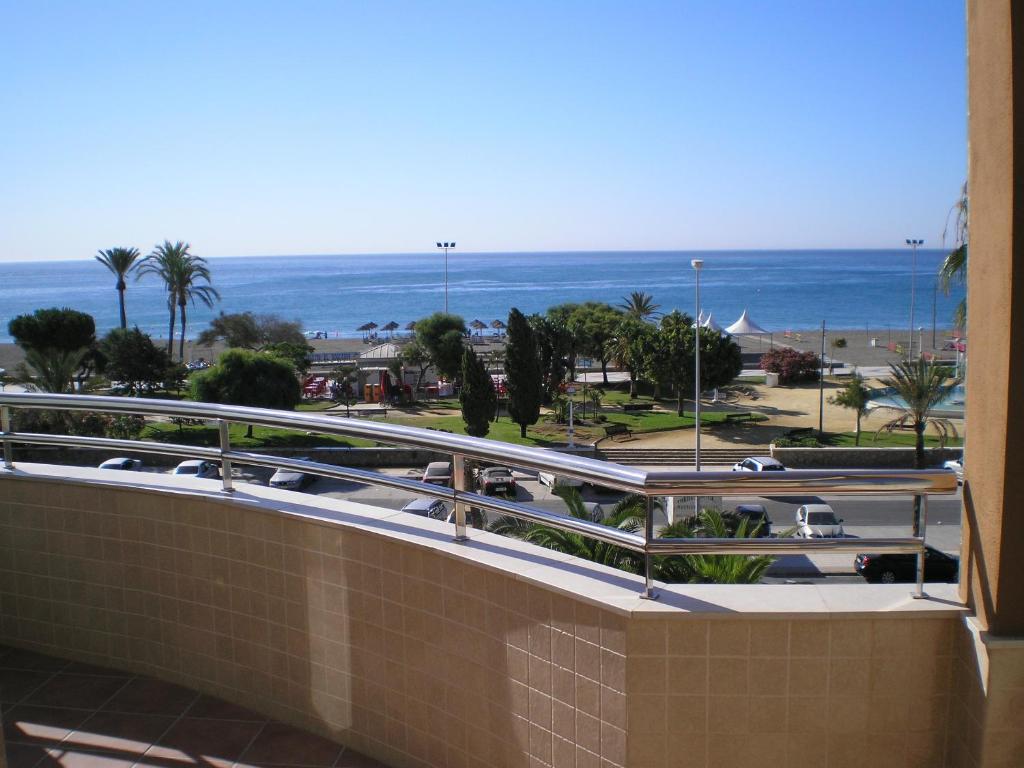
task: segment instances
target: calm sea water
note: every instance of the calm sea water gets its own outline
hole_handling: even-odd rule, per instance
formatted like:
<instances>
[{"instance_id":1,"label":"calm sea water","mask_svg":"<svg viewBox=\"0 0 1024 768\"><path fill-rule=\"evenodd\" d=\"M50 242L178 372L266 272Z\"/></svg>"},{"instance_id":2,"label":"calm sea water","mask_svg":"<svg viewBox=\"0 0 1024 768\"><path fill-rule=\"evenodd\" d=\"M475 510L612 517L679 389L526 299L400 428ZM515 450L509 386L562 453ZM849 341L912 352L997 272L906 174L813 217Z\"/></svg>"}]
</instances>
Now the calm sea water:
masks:
<instances>
[{"instance_id":1,"label":"calm sea water","mask_svg":"<svg viewBox=\"0 0 1024 768\"><path fill-rule=\"evenodd\" d=\"M663 312L676 308L693 314L695 295L691 258L705 259L701 280L702 305L722 327L732 324L746 308L755 322L772 331L815 328L824 320L833 329L899 330L909 326L912 262L909 250L877 251L832 251L473 253L454 252L449 255L448 297L450 310L468 321L506 319L510 306L529 314L559 303L593 300L617 304L634 289L650 293ZM381 326L393 320L401 325L444 308L444 257L434 252L422 254L208 258L213 280L223 299L216 308L189 307L188 335L195 335L217 311L271 313L300 320L306 329L356 337L356 327L371 321ZM101 333L119 324L114 276L93 259L61 262L0 263L0 341L10 341L6 325L13 316L43 307L67 306L93 315ZM960 293L948 297L933 289L942 251L919 251L917 256L915 326L931 327L934 297L938 327L947 328ZM167 333L166 293L153 277L129 283L126 302L129 323L157 337Z\"/></svg>"}]
</instances>

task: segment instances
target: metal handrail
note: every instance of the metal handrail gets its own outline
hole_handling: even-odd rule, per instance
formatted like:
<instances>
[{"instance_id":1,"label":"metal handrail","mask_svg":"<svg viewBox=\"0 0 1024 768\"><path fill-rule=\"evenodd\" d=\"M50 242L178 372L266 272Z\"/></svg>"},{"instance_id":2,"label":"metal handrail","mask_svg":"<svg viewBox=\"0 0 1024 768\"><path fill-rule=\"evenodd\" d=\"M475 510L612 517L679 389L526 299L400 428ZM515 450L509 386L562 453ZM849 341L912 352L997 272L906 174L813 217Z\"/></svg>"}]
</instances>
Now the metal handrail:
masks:
<instances>
[{"instance_id":1,"label":"metal handrail","mask_svg":"<svg viewBox=\"0 0 1024 768\"><path fill-rule=\"evenodd\" d=\"M30 393L0 393L0 430L5 468L13 468L12 445L18 443L201 457L221 461L224 492L232 492L231 463L289 469L398 489L451 501L455 507L455 540L467 540L466 514L470 506L509 515L617 545L645 555L645 597L654 597L651 563L654 556L678 554L763 554L864 551L918 553L918 580L916 596L923 596L924 519L919 537L860 539L659 539L654 537L650 500L663 496L819 494L864 495L910 494L922 497L925 510L928 496L956 493L956 476L949 470L793 470L763 473L712 471L645 470L575 455L401 425L351 420L315 414L216 404L138 398ZM366 439L386 444L409 446L452 454L455 488L445 488L410 479L364 470L235 450L229 445L228 426L233 422ZM480 495L466 487L466 460L500 464L547 472L648 498L648 510L643 536L585 520L557 515L519 503ZM13 432L9 415L12 408L81 410L171 418L189 418L216 421L220 436L219 449L133 440Z\"/></svg>"}]
</instances>

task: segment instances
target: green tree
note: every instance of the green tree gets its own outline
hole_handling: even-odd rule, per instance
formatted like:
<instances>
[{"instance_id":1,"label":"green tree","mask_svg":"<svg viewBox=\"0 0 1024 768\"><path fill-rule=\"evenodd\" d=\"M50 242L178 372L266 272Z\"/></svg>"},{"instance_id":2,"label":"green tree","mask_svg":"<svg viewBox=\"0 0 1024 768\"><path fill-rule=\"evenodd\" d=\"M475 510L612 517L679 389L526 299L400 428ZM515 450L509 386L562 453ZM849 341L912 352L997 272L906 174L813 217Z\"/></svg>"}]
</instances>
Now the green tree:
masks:
<instances>
[{"instance_id":1,"label":"green tree","mask_svg":"<svg viewBox=\"0 0 1024 768\"><path fill-rule=\"evenodd\" d=\"M966 181L962 188L960 197L949 213L954 215L954 248L945 258L940 266L939 273L940 285L947 296L954 285L966 286L969 232L968 227L968 211L969 205ZM966 329L967 317L966 295L958 304L954 311L953 323L959 328ZM945 243L949 227L949 217L943 233L943 243Z\"/></svg>"},{"instance_id":2,"label":"green tree","mask_svg":"<svg viewBox=\"0 0 1024 768\"><path fill-rule=\"evenodd\" d=\"M508 408L511 419L520 426L521 436L525 438L528 426L534 424L539 420L541 403L543 398L543 385L536 336L526 317L517 308L511 308L507 323L508 339L505 351L505 368L509 401Z\"/></svg>"},{"instance_id":3,"label":"green tree","mask_svg":"<svg viewBox=\"0 0 1024 768\"><path fill-rule=\"evenodd\" d=\"M145 389L157 387L168 378L168 373L172 366L172 361L166 351L154 344L150 336L135 328L131 330L119 329L112 330L100 341L99 348L105 359L105 375L112 380L123 382L126 386L129 395L134 396Z\"/></svg>"},{"instance_id":4,"label":"green tree","mask_svg":"<svg viewBox=\"0 0 1024 768\"><path fill-rule=\"evenodd\" d=\"M309 372L311 365L310 356L314 351L313 347L303 341L299 343L283 341L267 344L258 350L289 361L300 376L304 376Z\"/></svg>"},{"instance_id":5,"label":"green tree","mask_svg":"<svg viewBox=\"0 0 1024 768\"><path fill-rule=\"evenodd\" d=\"M617 334L611 343L614 359L629 372L630 380L629 396L632 399L637 397L637 380L644 372L646 363L650 358L653 350L656 331L653 326L628 313L621 320L617 329Z\"/></svg>"},{"instance_id":6,"label":"green tree","mask_svg":"<svg viewBox=\"0 0 1024 768\"><path fill-rule=\"evenodd\" d=\"M556 353L560 359L556 362L562 369L562 376L551 380L551 393L554 394L565 380L565 373L567 369L569 380L575 380L576 372L576 365L580 343L579 337L573 328L572 319L580 305L573 303L565 303L548 308L546 312L547 326L551 334L551 339Z\"/></svg>"},{"instance_id":7,"label":"green tree","mask_svg":"<svg viewBox=\"0 0 1024 768\"><path fill-rule=\"evenodd\" d=\"M152 274L163 280L168 294L169 323L168 344L168 353L173 353L174 331L176 312L180 315L181 337L179 351L179 360L183 360L186 329L186 305L198 300L210 308L221 296L211 284L211 277L205 259L189 253L190 245L181 241L174 243L165 240L163 244L157 245L152 253L141 260L137 276Z\"/></svg>"},{"instance_id":8,"label":"green tree","mask_svg":"<svg viewBox=\"0 0 1024 768\"><path fill-rule=\"evenodd\" d=\"M399 358L403 365L408 367L417 369L417 380L415 388L416 393L420 391L425 374L431 363L430 354L422 344L414 337L399 351Z\"/></svg>"},{"instance_id":9,"label":"green tree","mask_svg":"<svg viewBox=\"0 0 1024 768\"><path fill-rule=\"evenodd\" d=\"M301 386L290 362L266 353L259 353L241 349L229 349L222 354L216 364L205 370L194 373L190 379L190 399L203 402L229 404L288 410L294 409L301 398ZM247 432L248 437L253 436L251 423Z\"/></svg>"},{"instance_id":10,"label":"green tree","mask_svg":"<svg viewBox=\"0 0 1024 768\"><path fill-rule=\"evenodd\" d=\"M955 425L949 419L932 417L931 410L950 395L958 380L951 376L952 370L920 357L915 361L903 361L890 365L892 375L883 380L883 384L893 389L906 405L901 408L897 406L879 406L899 411L899 415L879 428L875 436L883 431L889 432L906 427L912 428L915 435L915 468L925 469L924 433L929 422L939 435L940 445L944 444L948 434L957 434ZM918 536L920 532L921 505L920 496L914 496L913 536Z\"/></svg>"},{"instance_id":11,"label":"green tree","mask_svg":"<svg viewBox=\"0 0 1024 768\"><path fill-rule=\"evenodd\" d=\"M658 331L651 346L645 369L650 377L660 385L675 395L677 402L677 415L682 416L684 412L683 407L684 393L692 387L694 374L693 321L689 315L675 310L662 317Z\"/></svg>"},{"instance_id":12,"label":"green tree","mask_svg":"<svg viewBox=\"0 0 1024 768\"><path fill-rule=\"evenodd\" d=\"M208 328L203 330L197 338L197 344L208 346L222 339L228 347L236 347L252 349L259 351L276 344L306 345L306 338L302 330L302 324L299 320L287 321L274 314L264 314L258 315L248 312L226 314L222 311L218 316L212 319Z\"/></svg>"},{"instance_id":13,"label":"green tree","mask_svg":"<svg viewBox=\"0 0 1024 768\"><path fill-rule=\"evenodd\" d=\"M544 404L551 404L565 379L570 335L567 329L548 317L538 314L533 314L528 319L536 340L542 380L542 399Z\"/></svg>"},{"instance_id":14,"label":"green tree","mask_svg":"<svg viewBox=\"0 0 1024 768\"><path fill-rule=\"evenodd\" d=\"M707 328L701 328L698 335L701 346L701 390L703 391L728 385L742 370L742 359L740 347L726 334Z\"/></svg>"},{"instance_id":15,"label":"green tree","mask_svg":"<svg viewBox=\"0 0 1024 768\"><path fill-rule=\"evenodd\" d=\"M105 250L101 250L96 254L95 258L116 276L117 280L115 287L119 295L120 329L127 329L125 302L126 278L136 268L140 253L137 248L117 247Z\"/></svg>"},{"instance_id":16,"label":"green tree","mask_svg":"<svg viewBox=\"0 0 1024 768\"><path fill-rule=\"evenodd\" d=\"M56 348L25 348L25 361L19 364L15 379L29 390L58 394L73 393L75 380L89 349L67 350Z\"/></svg>"},{"instance_id":17,"label":"green tree","mask_svg":"<svg viewBox=\"0 0 1024 768\"><path fill-rule=\"evenodd\" d=\"M330 390L332 401L346 405L346 417L351 416L350 408L358 401L356 389L357 381L357 367L350 365L340 365L331 372L330 377L334 382Z\"/></svg>"},{"instance_id":18,"label":"green tree","mask_svg":"<svg viewBox=\"0 0 1024 768\"><path fill-rule=\"evenodd\" d=\"M20 367L17 375L23 380L35 380L49 392L63 392L72 390L71 382L77 380L81 385L90 374L94 366L102 366L102 359L96 348L94 319L88 314L67 308L48 308L15 317L8 324L8 333L26 353L25 365ZM70 365L76 366L69 376L65 387L65 373Z\"/></svg>"},{"instance_id":19,"label":"green tree","mask_svg":"<svg viewBox=\"0 0 1024 768\"><path fill-rule=\"evenodd\" d=\"M623 314L609 304L598 302L587 302L578 306L569 319L569 327L576 338L579 351L600 361L604 384L608 384L607 365L614 353L611 341L615 338Z\"/></svg>"},{"instance_id":20,"label":"green tree","mask_svg":"<svg viewBox=\"0 0 1024 768\"><path fill-rule=\"evenodd\" d=\"M653 298L651 295L641 291L632 291L628 297L623 297L622 302L618 306L626 315L640 321L647 321L656 316L658 310L661 306L653 303Z\"/></svg>"},{"instance_id":21,"label":"green tree","mask_svg":"<svg viewBox=\"0 0 1024 768\"><path fill-rule=\"evenodd\" d=\"M859 373L854 372L853 376L849 379L843 388L836 395L829 397L829 402L855 411L856 419L855 445L859 446L861 431L861 420L867 411L870 400L870 390L864 385L863 378Z\"/></svg>"},{"instance_id":22,"label":"green tree","mask_svg":"<svg viewBox=\"0 0 1024 768\"><path fill-rule=\"evenodd\" d=\"M415 329L415 339L430 357L431 363L440 375L451 381L457 381L461 373L464 345L463 340L466 333L466 328L463 317L439 312L417 321Z\"/></svg>"},{"instance_id":23,"label":"green tree","mask_svg":"<svg viewBox=\"0 0 1024 768\"><path fill-rule=\"evenodd\" d=\"M772 556L714 555L695 555L662 557L656 564L656 576L663 580L729 584L757 584L774 560ZM703 509L696 517L682 521L680 526L662 531L661 538L748 538L756 534L756 529L749 529L749 521L745 518L734 522L726 515L715 509Z\"/></svg>"},{"instance_id":24,"label":"green tree","mask_svg":"<svg viewBox=\"0 0 1024 768\"><path fill-rule=\"evenodd\" d=\"M467 434L476 437L485 437L489 431L489 423L496 410L497 398L491 377L483 363L471 348L464 347L461 368L461 384L459 399Z\"/></svg>"}]
</instances>

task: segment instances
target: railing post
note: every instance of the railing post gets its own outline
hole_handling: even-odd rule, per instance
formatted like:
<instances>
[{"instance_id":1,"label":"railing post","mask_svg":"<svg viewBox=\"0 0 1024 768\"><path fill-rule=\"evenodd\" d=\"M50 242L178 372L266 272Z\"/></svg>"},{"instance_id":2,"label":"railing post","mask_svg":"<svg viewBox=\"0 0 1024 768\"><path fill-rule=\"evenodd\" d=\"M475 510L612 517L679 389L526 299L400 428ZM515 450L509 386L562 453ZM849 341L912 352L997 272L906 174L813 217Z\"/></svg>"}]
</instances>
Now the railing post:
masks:
<instances>
[{"instance_id":1,"label":"railing post","mask_svg":"<svg viewBox=\"0 0 1024 768\"><path fill-rule=\"evenodd\" d=\"M923 587L925 574L925 553L922 551L917 554L916 561L916 583L915 590L911 597L917 599L922 599L927 597ZM925 539L927 525L928 507L928 496L925 494L919 494L920 500L920 525L919 530L922 543Z\"/></svg>"},{"instance_id":2,"label":"railing post","mask_svg":"<svg viewBox=\"0 0 1024 768\"><path fill-rule=\"evenodd\" d=\"M218 425L221 459L222 490L226 493L233 493L232 474L232 466L227 454L231 449L229 431L229 423L221 418L217 420Z\"/></svg>"},{"instance_id":3,"label":"railing post","mask_svg":"<svg viewBox=\"0 0 1024 768\"><path fill-rule=\"evenodd\" d=\"M13 470L13 446L10 440L4 439L2 448L3 452L3 468L9 470ZM11 430L11 425L10 408L7 406L0 406L0 431L7 435Z\"/></svg>"},{"instance_id":4,"label":"railing post","mask_svg":"<svg viewBox=\"0 0 1024 768\"><path fill-rule=\"evenodd\" d=\"M453 454L452 471L455 492L468 492L467 483L467 468L465 455L460 454ZM466 529L466 518L467 506L464 502L456 501L454 506L456 534L454 540L459 542L468 540Z\"/></svg>"},{"instance_id":5,"label":"railing post","mask_svg":"<svg viewBox=\"0 0 1024 768\"><path fill-rule=\"evenodd\" d=\"M654 536L653 531L653 523L654 501L652 497L646 496L645 532L644 569L645 584L644 589L640 596L643 599L657 599L657 595L654 588L653 581L653 557L649 550L649 545Z\"/></svg>"}]
</instances>

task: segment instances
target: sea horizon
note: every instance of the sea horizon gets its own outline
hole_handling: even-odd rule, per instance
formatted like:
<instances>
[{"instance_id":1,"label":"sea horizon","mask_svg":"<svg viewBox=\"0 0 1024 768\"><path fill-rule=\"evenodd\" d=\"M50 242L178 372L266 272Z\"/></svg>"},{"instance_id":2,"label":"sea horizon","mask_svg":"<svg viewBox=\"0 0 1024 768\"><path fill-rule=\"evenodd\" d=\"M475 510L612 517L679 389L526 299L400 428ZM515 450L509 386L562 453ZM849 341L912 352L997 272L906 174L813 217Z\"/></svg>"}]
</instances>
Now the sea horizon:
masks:
<instances>
[{"instance_id":1,"label":"sea horizon","mask_svg":"<svg viewBox=\"0 0 1024 768\"><path fill-rule=\"evenodd\" d=\"M513 305L528 314L565 302L602 301L617 305L634 290L651 294L663 313L676 309L695 315L694 274L689 259L704 258L701 276L702 307L724 328L747 310L754 321L774 333L820 327L822 320L833 329L908 330L912 266L911 249L799 249L544 251L450 251L448 257L448 305L468 322L504 320ZM342 337L361 337L358 327L368 322L405 324L445 308L444 255L438 249L411 253L220 256L205 257L223 301L213 308L189 305L187 335L193 339L219 311L273 314L301 322L304 329ZM6 325L12 317L44 307L67 306L94 315L100 335L119 324L114 276L91 257L49 261L0 262L0 342L11 342ZM931 330L934 312L935 328L951 329L952 310L963 294L962 288L947 297L937 287L936 274L946 250L917 250L914 326ZM128 281L126 300L129 323L156 337L167 333L166 293L154 277Z\"/></svg>"}]
</instances>

